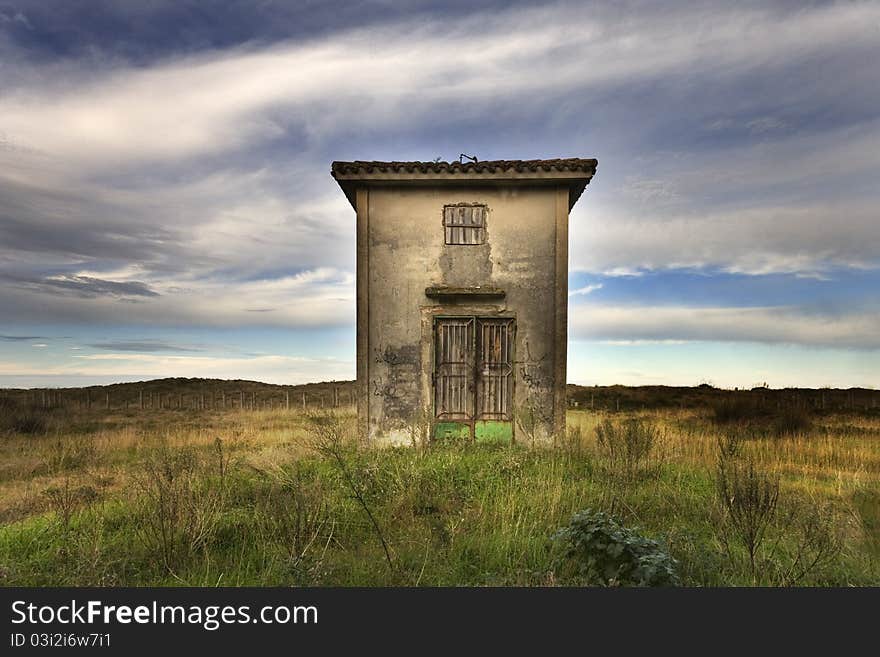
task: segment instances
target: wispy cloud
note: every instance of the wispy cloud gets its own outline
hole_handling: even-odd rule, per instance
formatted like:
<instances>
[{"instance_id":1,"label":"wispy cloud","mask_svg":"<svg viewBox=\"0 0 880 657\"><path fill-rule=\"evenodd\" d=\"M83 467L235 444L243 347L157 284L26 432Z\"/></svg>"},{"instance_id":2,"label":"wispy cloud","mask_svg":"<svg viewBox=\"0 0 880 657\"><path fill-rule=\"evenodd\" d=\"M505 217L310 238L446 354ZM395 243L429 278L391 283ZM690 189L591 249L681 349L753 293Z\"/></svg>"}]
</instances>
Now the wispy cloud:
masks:
<instances>
[{"instance_id":1,"label":"wispy cloud","mask_svg":"<svg viewBox=\"0 0 880 657\"><path fill-rule=\"evenodd\" d=\"M112 166L214 153L280 137L286 127L275 110L283 108L292 121L304 120L311 136L365 126L384 126L419 120L420 109L437 110L437 103L467 103L478 112L497 99L515 97L547 103L546 94L568 93L574 88L620 84L666 75L682 69L724 73L797 57L803 60L845 42L849 48L872 44L880 8L868 3L816 8L787 14L784 21L775 9L707 7L703 12L692 7L629 16L625 21L611 8L557 5L552 12L544 7L478 14L450 24L439 21L399 22L362 30L351 30L303 45L278 45L263 50L243 49L219 55L189 57L143 70L59 70L57 77L44 80L40 89L24 86L0 100L0 115L11 138L51 156L75 158L93 166ZM157 88L175 102L154 102ZM558 56L558 45L565 44L565 57ZM584 61L603 62L596 66L583 66ZM75 86L70 83L71 72L79 78ZM471 47L478 37L480 48Z\"/></svg>"},{"instance_id":2,"label":"wispy cloud","mask_svg":"<svg viewBox=\"0 0 880 657\"><path fill-rule=\"evenodd\" d=\"M226 327L267 326L304 327L348 325L354 321L354 276L328 267L287 276L247 281L228 281L218 276L210 279L187 281L185 287L171 281L155 282L156 294L143 303L126 303L141 298L116 295L60 295L51 301L54 319L78 323L93 322L127 326L147 325L170 326L180 325ZM32 293L30 287L7 286L0 289L0 303L15 306L19 320L38 321L45 316L46 300ZM265 308L275 308L274 312L253 312L253 303Z\"/></svg>"},{"instance_id":3,"label":"wispy cloud","mask_svg":"<svg viewBox=\"0 0 880 657\"><path fill-rule=\"evenodd\" d=\"M167 377L187 377L197 373L200 377L213 378L262 380L266 382L292 384L312 381L347 380L354 377L354 361L350 360L273 355L225 357L121 353L109 353L76 356L68 363L45 366L35 366L12 361L0 361L0 371L3 377L22 379L33 377L104 378L108 377L128 380L132 377L154 378Z\"/></svg>"},{"instance_id":4,"label":"wispy cloud","mask_svg":"<svg viewBox=\"0 0 880 657\"><path fill-rule=\"evenodd\" d=\"M146 284L140 281L113 281L85 276L64 276L52 276L37 280L13 280L13 283L28 285L63 293L71 293L77 296L90 298L100 296L123 297L154 297L159 295Z\"/></svg>"},{"instance_id":5,"label":"wispy cloud","mask_svg":"<svg viewBox=\"0 0 880 657\"><path fill-rule=\"evenodd\" d=\"M176 344L155 340L126 341L117 340L108 342L92 343L87 346L95 349L111 351L132 352L141 352L145 353L156 352L185 352L200 351L204 350L204 346L198 345L186 345Z\"/></svg>"},{"instance_id":6,"label":"wispy cloud","mask_svg":"<svg viewBox=\"0 0 880 657\"><path fill-rule=\"evenodd\" d=\"M569 296L588 295L597 290L602 289L603 285L602 283L596 283L587 285L569 292Z\"/></svg>"},{"instance_id":7,"label":"wispy cloud","mask_svg":"<svg viewBox=\"0 0 880 657\"><path fill-rule=\"evenodd\" d=\"M778 307L759 307L747 308L735 307L697 308L685 306L621 306L577 305L570 310L570 332L573 338L607 341L699 341L785 343L839 348L880 349L880 311L834 314L811 312L796 308Z\"/></svg>"},{"instance_id":8,"label":"wispy cloud","mask_svg":"<svg viewBox=\"0 0 880 657\"><path fill-rule=\"evenodd\" d=\"M880 233L877 229L878 211L875 202L866 200L857 202L817 203L810 205L781 206L770 204L760 206L667 216L627 214L618 216L615 208L593 208L589 222L589 234L572 265L577 269L613 275L640 269L654 270L695 268L712 268L732 273L759 275L781 273L818 277L824 272L839 268L880 269Z\"/></svg>"}]
</instances>

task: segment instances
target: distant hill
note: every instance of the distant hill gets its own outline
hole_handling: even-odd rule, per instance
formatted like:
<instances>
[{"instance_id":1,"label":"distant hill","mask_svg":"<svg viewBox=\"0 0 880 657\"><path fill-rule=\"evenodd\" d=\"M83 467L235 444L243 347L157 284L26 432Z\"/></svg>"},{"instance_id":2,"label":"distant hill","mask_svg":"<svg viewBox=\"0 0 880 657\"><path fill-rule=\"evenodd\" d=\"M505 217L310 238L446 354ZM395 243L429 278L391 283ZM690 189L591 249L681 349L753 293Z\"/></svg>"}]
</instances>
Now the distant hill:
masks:
<instances>
[{"instance_id":1,"label":"distant hill","mask_svg":"<svg viewBox=\"0 0 880 657\"><path fill-rule=\"evenodd\" d=\"M738 390L720 389L707 384L691 387L657 386L581 386L570 384L566 387L570 407L601 410L633 410L667 408L697 408L729 403L751 404L768 408L807 408L815 410L857 410L880 409L880 391L862 388L837 389L827 388L814 389L806 388L794 388L774 389L762 387Z\"/></svg>"},{"instance_id":2,"label":"distant hill","mask_svg":"<svg viewBox=\"0 0 880 657\"><path fill-rule=\"evenodd\" d=\"M274 408L288 406L328 407L354 404L354 381L334 381L285 386L246 380L230 380L195 378L166 378L152 380L75 388L30 389L14 389L0 390L0 397L6 396L19 402L28 402L39 406L83 408L163 408Z\"/></svg>"},{"instance_id":3,"label":"distant hill","mask_svg":"<svg viewBox=\"0 0 880 657\"><path fill-rule=\"evenodd\" d=\"M80 388L24 389L0 389L0 397L44 407L95 408L150 408L282 408L347 406L355 403L355 381L329 381L286 386L246 380L228 380L197 378L165 378L161 379ZM770 409L796 407L817 410L880 410L880 391L862 388L838 389L825 388L817 389L797 388L773 389L762 387L739 390L720 389L707 384L691 387L657 386L583 386L568 384L567 389L569 408L620 411L671 408L702 408L730 402L750 404Z\"/></svg>"}]
</instances>

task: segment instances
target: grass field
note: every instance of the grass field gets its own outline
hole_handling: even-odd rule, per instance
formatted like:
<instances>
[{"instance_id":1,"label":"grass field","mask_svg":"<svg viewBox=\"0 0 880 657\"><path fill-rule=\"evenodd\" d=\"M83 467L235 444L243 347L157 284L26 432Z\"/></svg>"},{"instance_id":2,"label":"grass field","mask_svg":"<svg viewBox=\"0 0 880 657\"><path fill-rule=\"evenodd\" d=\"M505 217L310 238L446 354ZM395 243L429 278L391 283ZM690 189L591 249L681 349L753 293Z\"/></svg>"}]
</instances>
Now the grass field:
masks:
<instances>
[{"instance_id":1,"label":"grass field","mask_svg":"<svg viewBox=\"0 0 880 657\"><path fill-rule=\"evenodd\" d=\"M364 447L353 441L354 413L348 406L333 410L285 408L280 396L275 407L266 409L130 408L34 409L23 403L7 405L0 436L0 585L556 585L587 581L572 579L560 541L551 538L580 509L600 510L659 544L675 561L676 578L683 585L880 585L880 414L873 409L820 411L779 407L759 414L734 406L691 406L621 410L569 410L569 431L552 445L480 446L436 443L408 448Z\"/></svg>"}]
</instances>

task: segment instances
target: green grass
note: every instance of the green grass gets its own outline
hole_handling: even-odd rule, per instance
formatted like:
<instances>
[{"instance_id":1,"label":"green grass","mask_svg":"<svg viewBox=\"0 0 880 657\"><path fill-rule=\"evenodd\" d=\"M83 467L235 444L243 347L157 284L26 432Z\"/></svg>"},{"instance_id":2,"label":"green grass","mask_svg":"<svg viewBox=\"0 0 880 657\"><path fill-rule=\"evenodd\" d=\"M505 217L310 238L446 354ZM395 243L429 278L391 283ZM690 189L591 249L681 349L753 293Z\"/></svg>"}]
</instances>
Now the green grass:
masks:
<instances>
[{"instance_id":1,"label":"green grass","mask_svg":"<svg viewBox=\"0 0 880 657\"><path fill-rule=\"evenodd\" d=\"M679 580L690 586L775 584L803 540L786 516L806 507L821 513L821 530L840 545L833 558L808 572L799 585L880 585L878 538L880 455L876 418L826 417L801 436L744 439L741 452L780 479L779 512L769 530L757 579L736 544L726 550L715 484L718 430L708 412L661 411L637 415L660 432L648 453L622 471L595 440L594 428L605 415L580 411L568 414L572 434L557 447L436 444L426 448L362 448L347 440L321 444L321 427L297 412L271 411L143 414L129 411L103 416L75 416L40 435L5 434L0 448L0 585L332 585L355 586L558 585L554 562L559 550L549 538L581 508L602 509L664 544L676 560ZM352 435L351 411L329 420L345 436Z\"/></svg>"}]
</instances>

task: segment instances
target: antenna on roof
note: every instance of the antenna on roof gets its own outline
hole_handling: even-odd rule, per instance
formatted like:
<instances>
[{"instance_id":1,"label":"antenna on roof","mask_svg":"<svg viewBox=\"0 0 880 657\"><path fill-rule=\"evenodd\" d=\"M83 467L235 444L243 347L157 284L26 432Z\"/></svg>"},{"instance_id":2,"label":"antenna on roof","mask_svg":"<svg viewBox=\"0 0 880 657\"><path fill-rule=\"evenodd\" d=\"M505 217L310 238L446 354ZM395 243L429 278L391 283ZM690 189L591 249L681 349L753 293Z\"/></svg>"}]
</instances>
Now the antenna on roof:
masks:
<instances>
[{"instance_id":1,"label":"antenna on roof","mask_svg":"<svg viewBox=\"0 0 880 657\"><path fill-rule=\"evenodd\" d=\"M468 155L462 153L459 158L459 162L462 163L464 158L471 160L474 164L478 163L478 160L476 156Z\"/></svg>"}]
</instances>

